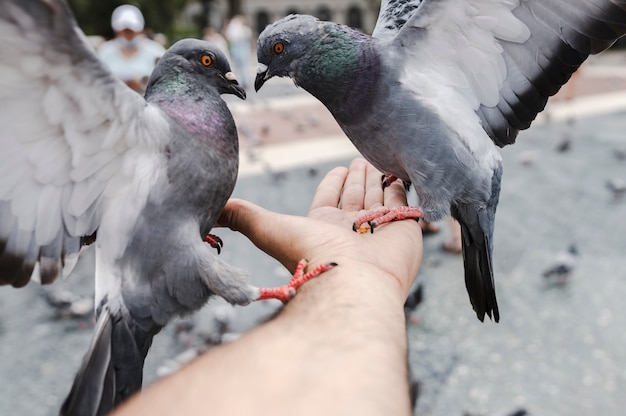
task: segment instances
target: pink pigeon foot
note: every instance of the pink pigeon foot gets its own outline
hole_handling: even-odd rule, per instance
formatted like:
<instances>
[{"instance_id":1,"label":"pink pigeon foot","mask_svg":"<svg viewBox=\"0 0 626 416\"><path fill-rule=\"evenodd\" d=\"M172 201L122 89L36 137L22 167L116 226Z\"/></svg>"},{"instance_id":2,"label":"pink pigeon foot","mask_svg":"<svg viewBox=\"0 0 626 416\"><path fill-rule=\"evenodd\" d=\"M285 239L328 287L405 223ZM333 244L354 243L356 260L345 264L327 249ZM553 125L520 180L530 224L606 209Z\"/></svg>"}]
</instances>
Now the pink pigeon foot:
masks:
<instances>
[{"instance_id":1,"label":"pink pigeon foot","mask_svg":"<svg viewBox=\"0 0 626 416\"><path fill-rule=\"evenodd\" d=\"M382 184L382 188L383 190L389 186L396 180L398 179L396 176L392 175L387 175L383 174L381 180Z\"/></svg>"},{"instance_id":2,"label":"pink pigeon foot","mask_svg":"<svg viewBox=\"0 0 626 416\"><path fill-rule=\"evenodd\" d=\"M420 218L424 218L424 214L420 207L404 206L398 206L396 207L383 207L379 209L371 211L358 218L353 225L353 230L362 234L368 231L373 233L375 228L381 225L389 222L410 219L414 219L419 221Z\"/></svg>"},{"instance_id":3,"label":"pink pigeon foot","mask_svg":"<svg viewBox=\"0 0 626 416\"><path fill-rule=\"evenodd\" d=\"M285 303L295 296L296 290L304 283L337 266L337 264L333 262L320 265L305 274L304 271L308 263L305 259L299 261L293 276L289 284L283 286L272 288L260 288L260 297L256 300L275 299L281 300L284 304Z\"/></svg>"}]
</instances>

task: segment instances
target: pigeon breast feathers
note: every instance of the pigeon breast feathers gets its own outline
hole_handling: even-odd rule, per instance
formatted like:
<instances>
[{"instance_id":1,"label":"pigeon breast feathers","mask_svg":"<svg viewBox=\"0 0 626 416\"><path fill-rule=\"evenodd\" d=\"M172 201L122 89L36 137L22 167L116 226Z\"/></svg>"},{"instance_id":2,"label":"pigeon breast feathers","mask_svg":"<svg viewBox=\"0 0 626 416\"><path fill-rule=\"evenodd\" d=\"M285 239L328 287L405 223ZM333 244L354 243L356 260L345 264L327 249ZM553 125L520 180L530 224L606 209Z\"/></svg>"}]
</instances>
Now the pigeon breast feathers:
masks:
<instances>
[{"instance_id":1,"label":"pigeon breast feathers","mask_svg":"<svg viewBox=\"0 0 626 416\"><path fill-rule=\"evenodd\" d=\"M46 282L54 279L65 264L63 258L80 248L80 237L93 234L98 227L107 187L113 178L128 173L126 158L151 152L163 145L157 139L166 135L153 134L154 130L166 129L165 120L159 110L147 106L143 98L129 89L103 66L85 41L63 2L0 0L0 146L0 255L0 283L21 286L27 283L36 262L41 263L35 270Z\"/></svg>"}]
</instances>

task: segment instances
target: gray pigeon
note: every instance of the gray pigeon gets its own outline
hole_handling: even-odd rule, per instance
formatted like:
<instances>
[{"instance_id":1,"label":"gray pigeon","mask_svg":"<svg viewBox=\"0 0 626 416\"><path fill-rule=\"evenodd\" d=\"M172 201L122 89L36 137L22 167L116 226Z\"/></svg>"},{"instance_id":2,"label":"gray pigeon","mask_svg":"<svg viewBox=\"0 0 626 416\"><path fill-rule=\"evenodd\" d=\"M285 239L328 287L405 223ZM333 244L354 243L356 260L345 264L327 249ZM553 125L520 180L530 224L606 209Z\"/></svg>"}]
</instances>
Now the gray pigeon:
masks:
<instances>
[{"instance_id":1,"label":"gray pigeon","mask_svg":"<svg viewBox=\"0 0 626 416\"><path fill-rule=\"evenodd\" d=\"M502 174L501 158L498 148L514 142L519 131L528 128L538 113L588 56L606 49L626 31L626 0L383 0L375 29L371 37L349 27L301 15L290 15L268 26L259 36L257 52L258 66L255 87L258 91L272 76L288 77L322 102L363 156L385 174L383 186L396 178L411 182L419 195L421 208L391 210L390 217L422 217L432 222L451 214L461 223L466 285L473 308L481 322L486 314L498 322L499 314L494 287L492 252L494 221ZM365 219L371 219L373 227L387 221L385 209L355 223L357 229Z\"/></svg>"},{"instance_id":2,"label":"gray pigeon","mask_svg":"<svg viewBox=\"0 0 626 416\"><path fill-rule=\"evenodd\" d=\"M232 94L245 99L245 92L237 83L224 54L208 42L190 39L177 42L162 57L149 80L145 99L125 86L107 70L88 46L64 0L0 0L0 219L0 283L21 287L34 278L47 284L72 267L69 258L80 250L81 244L95 240L96 250L95 304L97 321L95 335L61 411L65 415L103 414L141 388L143 363L154 336L174 316L189 313L203 306L211 295L218 295L235 305L265 298L288 299L311 272L282 288L260 289L249 284L247 274L217 259L211 246L220 248L220 239L209 235L234 187L238 169L238 140L234 120L220 94Z\"/></svg>"},{"instance_id":3,"label":"gray pigeon","mask_svg":"<svg viewBox=\"0 0 626 416\"><path fill-rule=\"evenodd\" d=\"M568 283L571 275L575 269L578 262L579 253L576 244L571 244L566 251L560 252L556 255L553 264L542 273L542 276L550 282L558 286L562 286Z\"/></svg>"},{"instance_id":4,"label":"gray pigeon","mask_svg":"<svg viewBox=\"0 0 626 416\"><path fill-rule=\"evenodd\" d=\"M611 192L612 196L615 201L619 200L626 195L626 181L619 178L615 178L606 181L606 185L607 189Z\"/></svg>"}]
</instances>

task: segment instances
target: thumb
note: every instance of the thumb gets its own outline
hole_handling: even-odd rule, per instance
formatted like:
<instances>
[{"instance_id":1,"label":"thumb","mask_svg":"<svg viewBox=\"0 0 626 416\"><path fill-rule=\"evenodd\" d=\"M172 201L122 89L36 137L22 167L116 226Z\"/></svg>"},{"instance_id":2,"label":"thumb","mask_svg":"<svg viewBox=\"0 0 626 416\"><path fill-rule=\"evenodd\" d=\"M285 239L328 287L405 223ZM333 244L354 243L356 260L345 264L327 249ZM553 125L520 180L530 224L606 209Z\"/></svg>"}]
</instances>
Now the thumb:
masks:
<instances>
[{"instance_id":1,"label":"thumb","mask_svg":"<svg viewBox=\"0 0 626 416\"><path fill-rule=\"evenodd\" d=\"M292 240L293 227L288 224L290 217L267 210L245 200L233 198L227 202L218 221L218 225L227 227L234 231L238 231L247 237L253 244L266 253L275 258L288 268L293 268L302 255L297 247L287 242Z\"/></svg>"},{"instance_id":2,"label":"thumb","mask_svg":"<svg viewBox=\"0 0 626 416\"><path fill-rule=\"evenodd\" d=\"M255 225L262 224L263 217L272 213L248 201L234 198L228 200L217 222L216 226L225 227L229 228L234 231L238 231L247 236L255 231Z\"/></svg>"}]
</instances>

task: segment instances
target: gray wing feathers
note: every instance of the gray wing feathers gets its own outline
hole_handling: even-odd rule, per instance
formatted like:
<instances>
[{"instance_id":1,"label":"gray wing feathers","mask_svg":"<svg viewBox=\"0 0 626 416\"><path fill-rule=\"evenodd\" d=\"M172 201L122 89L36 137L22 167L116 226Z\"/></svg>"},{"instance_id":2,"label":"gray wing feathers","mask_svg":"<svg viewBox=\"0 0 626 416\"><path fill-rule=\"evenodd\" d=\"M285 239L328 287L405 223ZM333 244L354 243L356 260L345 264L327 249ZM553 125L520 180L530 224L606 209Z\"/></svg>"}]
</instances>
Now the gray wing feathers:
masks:
<instances>
[{"instance_id":1,"label":"gray wing feathers","mask_svg":"<svg viewBox=\"0 0 626 416\"><path fill-rule=\"evenodd\" d=\"M102 195L111 177L119 172L123 155L141 131L135 127L141 123L146 102L112 76L82 39L65 2L36 0L28 1L0 0L0 113L0 262L0 284L25 285L29 280L31 271L45 283L51 282L66 265L64 256L79 251L80 237L91 234L98 228L101 212Z\"/></svg>"},{"instance_id":2,"label":"gray wing feathers","mask_svg":"<svg viewBox=\"0 0 626 416\"><path fill-rule=\"evenodd\" d=\"M372 34L373 37L384 38L394 36L404 25L410 18L423 1L421 0L382 0L378 18Z\"/></svg>"},{"instance_id":3,"label":"gray wing feathers","mask_svg":"<svg viewBox=\"0 0 626 416\"><path fill-rule=\"evenodd\" d=\"M484 17L480 14L493 9L514 16L527 27L530 35L527 39L508 38L507 27L501 25L497 31L491 34L502 46L501 57L507 67L504 82L498 85L499 101L483 101L475 110L481 119L485 130L496 144L500 146L514 143L519 131L528 128L538 113L544 109L548 99L560 89L588 56L603 51L626 32L626 0L465 0L388 0L382 2L380 13L373 36L383 38L399 35L403 44L418 49L424 35L423 31L407 30L408 27L426 28L431 36L429 48L458 48L456 36L464 29L467 35L476 34L465 26L471 22L489 31L491 26L481 26ZM434 60L420 64L444 67L450 64L463 66L462 70L471 77L470 67L472 56L461 62L437 62L437 51L431 50L425 55ZM459 29L444 26L443 19L458 12L460 8L465 8L469 20L457 22L463 26ZM474 94L480 101L490 94L478 89ZM474 42L473 47L481 48L480 44ZM482 79L485 83L494 82L489 79ZM436 38L443 35L446 39ZM406 60L415 59L405 56Z\"/></svg>"},{"instance_id":4,"label":"gray wing feathers","mask_svg":"<svg viewBox=\"0 0 626 416\"><path fill-rule=\"evenodd\" d=\"M519 131L528 128L538 113L543 110L549 97L555 94L589 55L601 52L626 32L626 2L601 0L583 1L541 0L543 1L522 1L518 7L513 10L513 14L530 28L530 38L522 44L502 41L503 53L507 68L507 76L500 92L500 101L496 107L481 106L478 111L485 129L497 145L502 146L514 143Z\"/></svg>"}]
</instances>

